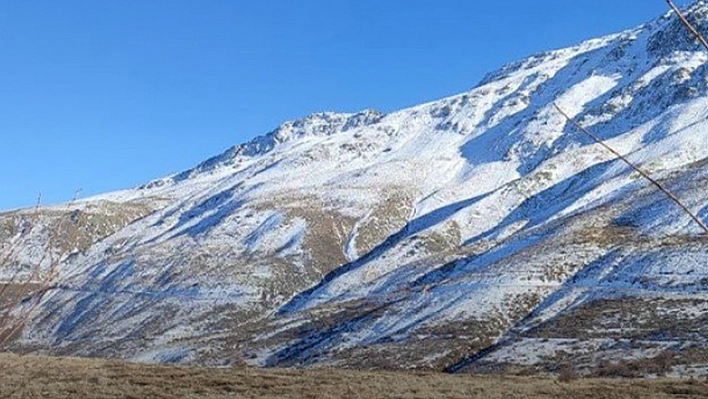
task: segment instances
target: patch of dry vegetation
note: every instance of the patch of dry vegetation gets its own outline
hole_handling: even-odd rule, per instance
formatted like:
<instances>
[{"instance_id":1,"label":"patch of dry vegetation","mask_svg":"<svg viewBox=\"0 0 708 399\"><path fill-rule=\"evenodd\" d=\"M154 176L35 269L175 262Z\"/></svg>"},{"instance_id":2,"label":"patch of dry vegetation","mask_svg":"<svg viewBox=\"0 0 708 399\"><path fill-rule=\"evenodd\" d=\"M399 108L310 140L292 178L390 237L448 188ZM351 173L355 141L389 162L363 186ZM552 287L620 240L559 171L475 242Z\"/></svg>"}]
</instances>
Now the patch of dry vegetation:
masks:
<instances>
[{"instance_id":1,"label":"patch of dry vegetation","mask_svg":"<svg viewBox=\"0 0 708 399\"><path fill-rule=\"evenodd\" d=\"M24 357L0 355L0 396L9 399L60 398L83 399L208 398L323 398L369 399L386 398L442 398L488 399L503 398L527 399L536 398L608 398L643 398L652 399L675 398L708 398L708 383L697 380L631 380L574 379L564 382L549 379L512 377L489 377L427 373L370 372L327 369L310 370L212 369L129 364L112 361L101 361L60 358Z\"/></svg>"},{"instance_id":2,"label":"patch of dry vegetation","mask_svg":"<svg viewBox=\"0 0 708 399\"><path fill-rule=\"evenodd\" d=\"M374 207L369 215L363 219L358 227L358 233L356 241L356 249L360 255L367 253L383 242L391 235L405 226L413 210L414 194L405 188L397 188L390 191L386 194L386 200L379 205Z\"/></svg>"}]
</instances>

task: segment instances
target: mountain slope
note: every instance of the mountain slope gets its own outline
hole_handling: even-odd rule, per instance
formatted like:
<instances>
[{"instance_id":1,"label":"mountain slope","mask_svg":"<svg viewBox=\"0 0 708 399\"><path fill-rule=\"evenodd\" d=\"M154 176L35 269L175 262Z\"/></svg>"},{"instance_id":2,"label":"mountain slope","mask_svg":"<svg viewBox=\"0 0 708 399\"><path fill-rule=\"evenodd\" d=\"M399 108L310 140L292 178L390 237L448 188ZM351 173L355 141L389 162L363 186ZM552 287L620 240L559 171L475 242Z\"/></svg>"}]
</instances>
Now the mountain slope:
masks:
<instances>
[{"instance_id":1,"label":"mountain slope","mask_svg":"<svg viewBox=\"0 0 708 399\"><path fill-rule=\"evenodd\" d=\"M555 103L672 190L704 219L708 218L706 56L671 13L635 29L534 56L500 69L467 93L385 115L371 110L353 114L322 113L287 123L267 135L231 149L189 170L142 186L47 210L70 216L107 203L122 210L140 208L101 234L80 234L82 244L62 261L60 276L16 346L21 349L85 356L116 356L138 360L211 364L246 363L271 366L334 365L355 367L430 368L454 370L549 369L571 357L587 368L607 358L645 358L670 350L677 362L697 373L706 367L706 320L708 309L708 240L687 216L624 164L574 130L553 107ZM25 252L42 239L27 240L19 227L22 211L0 215L7 249L12 250L8 271L21 264ZM708 31L708 7L701 0L687 9L689 18ZM71 218L80 233L92 230ZM52 231L49 223L40 221L38 230Z\"/></svg>"}]
</instances>

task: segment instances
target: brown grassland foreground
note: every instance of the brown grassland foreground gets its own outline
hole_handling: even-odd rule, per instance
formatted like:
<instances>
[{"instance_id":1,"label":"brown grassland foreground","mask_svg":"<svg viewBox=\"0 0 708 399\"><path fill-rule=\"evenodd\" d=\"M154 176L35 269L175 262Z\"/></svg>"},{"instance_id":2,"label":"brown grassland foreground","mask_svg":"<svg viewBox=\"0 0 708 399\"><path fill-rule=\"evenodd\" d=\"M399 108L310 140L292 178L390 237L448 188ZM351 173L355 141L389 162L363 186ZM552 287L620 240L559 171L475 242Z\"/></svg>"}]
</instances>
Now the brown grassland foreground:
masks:
<instances>
[{"instance_id":1,"label":"brown grassland foreground","mask_svg":"<svg viewBox=\"0 0 708 399\"><path fill-rule=\"evenodd\" d=\"M551 378L496 377L406 372L371 372L325 369L312 370L234 369L213 369L131 364L114 361L34 357L21 357L4 353L0 357L0 398L142 399L163 398L323 398L369 399L386 398L412 399L417 398L482 398L487 399L566 398L570 399L597 398L708 398L708 380L624 380L578 379L563 383Z\"/></svg>"}]
</instances>

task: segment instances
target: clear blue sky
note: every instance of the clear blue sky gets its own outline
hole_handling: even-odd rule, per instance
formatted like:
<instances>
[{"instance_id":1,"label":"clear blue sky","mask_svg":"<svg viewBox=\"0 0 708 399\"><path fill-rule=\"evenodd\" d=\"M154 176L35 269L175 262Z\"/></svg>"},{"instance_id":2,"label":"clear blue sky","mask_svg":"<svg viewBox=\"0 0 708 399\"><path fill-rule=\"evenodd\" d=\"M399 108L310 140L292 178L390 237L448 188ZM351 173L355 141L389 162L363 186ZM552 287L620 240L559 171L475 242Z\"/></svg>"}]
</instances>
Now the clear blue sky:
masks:
<instances>
[{"instance_id":1,"label":"clear blue sky","mask_svg":"<svg viewBox=\"0 0 708 399\"><path fill-rule=\"evenodd\" d=\"M0 184L0 209L32 205L40 190L48 203L67 201L79 187L87 195L134 186L185 169L240 142L270 130L283 121L318 111L353 111L368 108L390 111L464 91L474 86L485 74L510 61L541 51L571 45L588 38L625 29L654 18L667 10L664 0L187 0L9 0L0 2Z\"/></svg>"}]
</instances>

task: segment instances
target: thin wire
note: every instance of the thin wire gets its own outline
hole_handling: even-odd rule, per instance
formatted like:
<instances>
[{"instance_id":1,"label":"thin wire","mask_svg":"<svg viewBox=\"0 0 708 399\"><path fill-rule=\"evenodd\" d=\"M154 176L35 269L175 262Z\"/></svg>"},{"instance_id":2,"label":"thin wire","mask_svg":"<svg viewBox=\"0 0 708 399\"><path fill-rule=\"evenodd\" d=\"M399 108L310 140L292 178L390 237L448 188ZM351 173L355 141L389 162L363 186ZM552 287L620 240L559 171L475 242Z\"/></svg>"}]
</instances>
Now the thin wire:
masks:
<instances>
[{"instance_id":1,"label":"thin wire","mask_svg":"<svg viewBox=\"0 0 708 399\"><path fill-rule=\"evenodd\" d=\"M687 19L682 13L676 5L670 0L665 0L671 9L676 13L680 20L688 29L699 41L703 46L708 51L708 42L701 34Z\"/></svg>"},{"instance_id":2,"label":"thin wire","mask_svg":"<svg viewBox=\"0 0 708 399\"><path fill-rule=\"evenodd\" d=\"M572 118L555 103L553 103L555 109L580 131L591 138L632 168L644 178L650 182L675 203L697 223L707 236L708 234L708 225L685 205L672 193L665 188L657 181L650 176L640 168L614 149L608 145L600 138L587 130L579 123Z\"/></svg>"}]
</instances>

